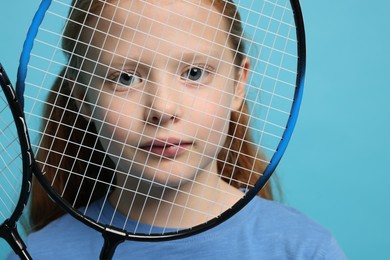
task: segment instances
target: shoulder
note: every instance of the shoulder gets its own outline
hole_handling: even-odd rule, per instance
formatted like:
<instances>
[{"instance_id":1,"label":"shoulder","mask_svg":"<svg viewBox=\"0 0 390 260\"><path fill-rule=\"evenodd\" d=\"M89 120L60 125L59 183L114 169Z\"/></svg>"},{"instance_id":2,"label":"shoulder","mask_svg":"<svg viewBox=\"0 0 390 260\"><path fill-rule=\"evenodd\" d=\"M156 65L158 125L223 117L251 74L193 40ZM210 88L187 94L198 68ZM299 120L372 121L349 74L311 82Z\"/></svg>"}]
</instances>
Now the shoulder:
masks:
<instances>
[{"instance_id":1,"label":"shoulder","mask_svg":"<svg viewBox=\"0 0 390 260\"><path fill-rule=\"evenodd\" d=\"M270 227L277 230L281 229L285 230L290 228L300 230L304 232L307 231L311 233L316 231L321 234L329 234L329 232L319 224L297 210L291 207L285 205L279 202L266 200L258 197L255 197L251 203L247 205L248 209L246 211L247 214L251 215L253 221L266 224L266 228Z\"/></svg>"},{"instance_id":2,"label":"shoulder","mask_svg":"<svg viewBox=\"0 0 390 260\"><path fill-rule=\"evenodd\" d=\"M100 248L103 243L103 240L100 234L89 227L78 221L71 216L67 214L56 220L39 230L28 235L26 239L26 243L27 249L34 259L51 259L55 254L57 259L69 259L71 258L86 259L92 256L90 254L96 252L96 258L97 260ZM82 255L88 253L88 255Z\"/></svg>"},{"instance_id":3,"label":"shoulder","mask_svg":"<svg viewBox=\"0 0 390 260\"><path fill-rule=\"evenodd\" d=\"M243 237L239 240L245 240L249 247L257 248L261 247L264 252L266 252L267 258L278 258L301 259L345 259L344 255L330 231L295 209L284 205L278 202L265 200L261 198L256 197L240 212L231 220L232 229L236 228L236 234Z\"/></svg>"}]
</instances>

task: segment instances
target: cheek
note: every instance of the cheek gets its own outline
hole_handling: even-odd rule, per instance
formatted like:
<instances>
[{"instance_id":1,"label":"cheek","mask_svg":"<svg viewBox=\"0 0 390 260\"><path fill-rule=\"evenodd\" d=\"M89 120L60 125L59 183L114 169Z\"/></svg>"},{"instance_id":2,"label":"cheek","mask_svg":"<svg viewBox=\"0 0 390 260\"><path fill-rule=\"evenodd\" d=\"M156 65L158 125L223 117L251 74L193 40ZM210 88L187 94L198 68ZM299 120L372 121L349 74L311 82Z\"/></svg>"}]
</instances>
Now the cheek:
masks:
<instances>
[{"instance_id":1,"label":"cheek","mask_svg":"<svg viewBox=\"0 0 390 260\"><path fill-rule=\"evenodd\" d=\"M131 103L133 102L125 102L119 98L105 97L100 97L94 109L92 117L98 132L103 138L108 140L111 142L126 143L128 138L131 133L137 132L136 127L140 125L136 123L140 121L139 115L141 110L136 108L140 106Z\"/></svg>"},{"instance_id":2,"label":"cheek","mask_svg":"<svg viewBox=\"0 0 390 260\"><path fill-rule=\"evenodd\" d=\"M195 107L201 108L196 112L192 113L191 119L193 123L197 122L198 132L198 137L210 143L217 144L221 143L225 140L229 125L230 121L231 110L229 106L231 99L225 97L218 100L216 99L211 100L206 103L199 104L199 105Z\"/></svg>"}]
</instances>

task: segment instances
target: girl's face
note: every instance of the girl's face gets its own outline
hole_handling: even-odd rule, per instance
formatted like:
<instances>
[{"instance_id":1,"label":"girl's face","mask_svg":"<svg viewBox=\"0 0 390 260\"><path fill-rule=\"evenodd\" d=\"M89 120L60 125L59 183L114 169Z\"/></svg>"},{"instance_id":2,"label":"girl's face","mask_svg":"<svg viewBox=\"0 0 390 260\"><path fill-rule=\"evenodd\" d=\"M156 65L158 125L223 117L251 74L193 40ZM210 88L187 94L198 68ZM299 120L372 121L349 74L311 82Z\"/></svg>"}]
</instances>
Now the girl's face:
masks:
<instances>
[{"instance_id":1,"label":"girl's face","mask_svg":"<svg viewBox=\"0 0 390 260\"><path fill-rule=\"evenodd\" d=\"M79 62L82 70L78 80L79 84L75 92L77 96L85 100L80 105L85 114L92 117L103 146L117 166L117 181L124 183L127 176L136 176L153 183L176 187L205 173L217 174L215 160L225 141L229 125L231 111L240 108L245 90L246 70L233 66L234 53L231 49L226 29L227 25L222 15L208 4L198 5L199 1L134 1L119 1L119 7L106 6L100 18L90 19L88 26L97 27L97 31L83 29L81 39L87 52L86 57Z\"/></svg>"}]
</instances>

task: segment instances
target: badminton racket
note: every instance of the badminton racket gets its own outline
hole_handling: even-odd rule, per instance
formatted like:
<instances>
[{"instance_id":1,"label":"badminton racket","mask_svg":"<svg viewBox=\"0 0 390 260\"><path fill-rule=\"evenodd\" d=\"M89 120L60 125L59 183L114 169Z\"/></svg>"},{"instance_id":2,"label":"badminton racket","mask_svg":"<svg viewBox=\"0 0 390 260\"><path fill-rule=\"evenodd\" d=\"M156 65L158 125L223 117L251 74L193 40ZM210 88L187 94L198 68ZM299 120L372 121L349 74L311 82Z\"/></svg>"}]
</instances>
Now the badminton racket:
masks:
<instances>
[{"instance_id":1,"label":"badminton racket","mask_svg":"<svg viewBox=\"0 0 390 260\"><path fill-rule=\"evenodd\" d=\"M24 116L11 83L2 65L0 63L0 83L1 87L0 94L0 224L0 237L6 240L17 255L22 259L31 259L26 247L17 230L17 223L23 212L28 200L31 189L32 161L33 157L31 151Z\"/></svg>"},{"instance_id":2,"label":"badminton racket","mask_svg":"<svg viewBox=\"0 0 390 260\"><path fill-rule=\"evenodd\" d=\"M147 241L161 241L186 237L209 229L225 221L239 211L261 192L281 159L293 132L302 98L306 56L304 26L299 0L174 1L125 1L43 0L33 20L22 52L17 79L17 95L23 106L36 163L34 167L35 176L49 196L65 211L90 227L102 233L105 241L100 258L112 258L118 244L126 240ZM101 214L109 206L116 212L107 220L88 211L98 199ZM118 224L114 221L116 213L124 215L128 221ZM147 230L141 228L146 222L151 227Z\"/></svg>"}]
</instances>

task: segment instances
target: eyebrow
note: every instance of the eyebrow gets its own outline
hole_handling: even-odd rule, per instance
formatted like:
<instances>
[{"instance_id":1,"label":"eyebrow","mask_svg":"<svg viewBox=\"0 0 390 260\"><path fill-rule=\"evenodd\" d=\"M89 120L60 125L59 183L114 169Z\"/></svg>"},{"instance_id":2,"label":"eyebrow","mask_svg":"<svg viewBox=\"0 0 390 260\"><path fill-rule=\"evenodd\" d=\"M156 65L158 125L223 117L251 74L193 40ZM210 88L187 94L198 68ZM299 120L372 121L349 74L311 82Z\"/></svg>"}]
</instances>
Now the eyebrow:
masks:
<instances>
[{"instance_id":1,"label":"eyebrow","mask_svg":"<svg viewBox=\"0 0 390 260\"><path fill-rule=\"evenodd\" d=\"M212 62L221 62L225 63L227 62L224 58L227 52L231 52L231 48L222 48L218 45L212 46L209 48L202 48L198 50L191 50L190 48L186 48L183 50L175 50L167 54L150 49L140 45L135 44L134 47L162 55L170 60L174 60L178 62L190 64L199 59L203 59ZM129 65L140 67L149 67L149 63L142 58L142 54L135 53L130 51L128 55L120 53L116 53L112 51L101 49L104 52L100 55L100 59L98 61L99 66L104 66L110 69L114 69L121 70L125 67ZM127 51L129 51L131 47L128 48ZM151 57L155 57L154 53ZM227 63L234 63L232 61Z\"/></svg>"},{"instance_id":2,"label":"eyebrow","mask_svg":"<svg viewBox=\"0 0 390 260\"><path fill-rule=\"evenodd\" d=\"M185 61L194 60L198 58L206 58L207 60L211 60L222 61L223 59L223 51L215 50L217 49L211 49L211 48L206 51L204 51L188 52L184 52L180 54L180 60L187 60Z\"/></svg>"}]
</instances>

